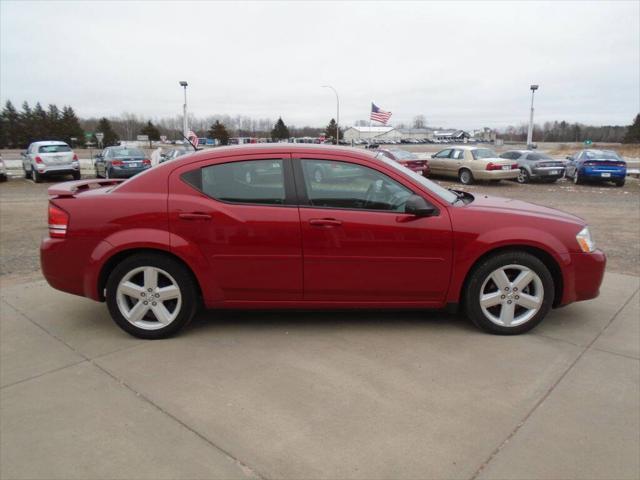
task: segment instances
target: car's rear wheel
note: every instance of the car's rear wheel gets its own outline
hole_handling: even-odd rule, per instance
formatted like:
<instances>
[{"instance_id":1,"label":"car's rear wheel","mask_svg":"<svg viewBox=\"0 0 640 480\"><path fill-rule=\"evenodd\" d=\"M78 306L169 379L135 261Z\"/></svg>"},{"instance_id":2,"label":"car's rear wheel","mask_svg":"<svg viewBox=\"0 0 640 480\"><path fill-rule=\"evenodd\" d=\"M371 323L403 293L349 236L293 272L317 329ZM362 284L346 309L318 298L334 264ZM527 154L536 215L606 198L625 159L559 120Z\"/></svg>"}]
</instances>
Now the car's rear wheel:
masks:
<instances>
[{"instance_id":1,"label":"car's rear wheel","mask_svg":"<svg viewBox=\"0 0 640 480\"><path fill-rule=\"evenodd\" d=\"M554 295L554 285L552 277L548 269L540 259L528 253L520 251L512 251L495 255L486 259L474 269L468 281L464 301L467 316L480 328L490 333L506 335L520 334L530 330L542 321L552 306Z\"/></svg>"},{"instance_id":2,"label":"car's rear wheel","mask_svg":"<svg viewBox=\"0 0 640 480\"><path fill-rule=\"evenodd\" d=\"M27 170L25 166L23 165L24 174L26 179L31 179L32 177L32 170Z\"/></svg>"},{"instance_id":3,"label":"car's rear wheel","mask_svg":"<svg viewBox=\"0 0 640 480\"><path fill-rule=\"evenodd\" d=\"M624 178L620 180L617 180L614 182L617 187L623 187L625 184L625 180Z\"/></svg>"},{"instance_id":4,"label":"car's rear wheel","mask_svg":"<svg viewBox=\"0 0 640 480\"><path fill-rule=\"evenodd\" d=\"M518 176L516 179L518 183L523 184L528 183L530 180L530 176L528 172L525 168L520 168L519 171Z\"/></svg>"},{"instance_id":5,"label":"car's rear wheel","mask_svg":"<svg viewBox=\"0 0 640 480\"><path fill-rule=\"evenodd\" d=\"M583 183L583 179L580 176L577 170L574 173L573 179L573 183L577 185L581 184Z\"/></svg>"},{"instance_id":6,"label":"car's rear wheel","mask_svg":"<svg viewBox=\"0 0 640 480\"><path fill-rule=\"evenodd\" d=\"M473 175L471 171L467 169L461 169L459 173L459 180L462 184L469 185L474 183L474 179Z\"/></svg>"},{"instance_id":7,"label":"car's rear wheel","mask_svg":"<svg viewBox=\"0 0 640 480\"><path fill-rule=\"evenodd\" d=\"M77 172L73 172L73 174L72 175L74 180L80 180L81 178L81 172L79 171Z\"/></svg>"},{"instance_id":8,"label":"car's rear wheel","mask_svg":"<svg viewBox=\"0 0 640 480\"><path fill-rule=\"evenodd\" d=\"M112 318L123 330L139 338L150 339L166 338L174 334L188 323L196 313L198 305L197 289L193 277L184 265L170 257L154 254L139 254L127 258L115 268L108 278L106 292L106 300Z\"/></svg>"},{"instance_id":9,"label":"car's rear wheel","mask_svg":"<svg viewBox=\"0 0 640 480\"><path fill-rule=\"evenodd\" d=\"M106 179L110 179L111 178L111 174L109 168L105 168L105 177Z\"/></svg>"},{"instance_id":10,"label":"car's rear wheel","mask_svg":"<svg viewBox=\"0 0 640 480\"><path fill-rule=\"evenodd\" d=\"M42 181L42 174L40 174L37 170L33 169L32 170L32 177L34 182L37 183L41 183Z\"/></svg>"}]
</instances>

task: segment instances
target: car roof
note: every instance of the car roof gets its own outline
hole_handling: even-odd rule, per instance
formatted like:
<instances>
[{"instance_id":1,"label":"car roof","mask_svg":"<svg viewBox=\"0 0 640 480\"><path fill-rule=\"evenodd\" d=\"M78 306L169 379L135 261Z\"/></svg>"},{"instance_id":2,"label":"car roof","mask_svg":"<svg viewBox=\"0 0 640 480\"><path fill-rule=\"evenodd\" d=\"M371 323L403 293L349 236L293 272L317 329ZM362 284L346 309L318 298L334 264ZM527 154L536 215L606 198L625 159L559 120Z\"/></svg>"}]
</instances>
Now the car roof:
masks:
<instances>
[{"instance_id":1,"label":"car roof","mask_svg":"<svg viewBox=\"0 0 640 480\"><path fill-rule=\"evenodd\" d=\"M490 148L482 146L468 145L453 145L449 147L448 147L442 150L451 149L471 150L486 149L490 149Z\"/></svg>"},{"instance_id":2,"label":"car roof","mask_svg":"<svg viewBox=\"0 0 640 480\"><path fill-rule=\"evenodd\" d=\"M32 142L33 145L41 146L52 145L64 145L68 146L69 145L65 142L61 141L39 141L35 142Z\"/></svg>"},{"instance_id":3,"label":"car roof","mask_svg":"<svg viewBox=\"0 0 640 480\"><path fill-rule=\"evenodd\" d=\"M340 154L352 156L357 156L369 159L375 158L375 151L370 151L357 148L330 145L314 144L284 143L267 143L251 144L217 147L216 148L195 151L188 157L191 161L195 159L200 160L208 158L229 156L233 155L271 153L287 153Z\"/></svg>"}]
</instances>

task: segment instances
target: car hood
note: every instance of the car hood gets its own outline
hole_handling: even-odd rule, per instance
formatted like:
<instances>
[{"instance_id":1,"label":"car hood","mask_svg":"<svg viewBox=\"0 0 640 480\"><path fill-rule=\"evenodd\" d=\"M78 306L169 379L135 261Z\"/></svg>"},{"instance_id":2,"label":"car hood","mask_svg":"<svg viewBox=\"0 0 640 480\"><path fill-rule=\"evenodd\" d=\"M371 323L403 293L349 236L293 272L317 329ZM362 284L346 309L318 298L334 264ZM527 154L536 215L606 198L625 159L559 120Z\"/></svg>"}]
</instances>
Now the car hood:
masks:
<instances>
[{"instance_id":1,"label":"car hood","mask_svg":"<svg viewBox=\"0 0 640 480\"><path fill-rule=\"evenodd\" d=\"M466 208L481 210L486 212L503 213L523 214L533 216L561 220L579 225L585 225L586 223L583 219L575 215L566 212L536 204L514 199L494 196L476 195L474 201L466 206Z\"/></svg>"}]
</instances>

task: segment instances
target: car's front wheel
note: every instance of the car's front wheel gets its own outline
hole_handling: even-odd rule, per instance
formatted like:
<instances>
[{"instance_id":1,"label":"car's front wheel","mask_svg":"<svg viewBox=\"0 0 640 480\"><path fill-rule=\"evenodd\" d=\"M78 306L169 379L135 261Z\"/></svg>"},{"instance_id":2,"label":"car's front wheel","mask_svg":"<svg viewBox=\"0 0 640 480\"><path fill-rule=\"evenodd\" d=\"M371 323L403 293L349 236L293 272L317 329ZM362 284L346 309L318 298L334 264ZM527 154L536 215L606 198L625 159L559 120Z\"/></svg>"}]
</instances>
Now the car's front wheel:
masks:
<instances>
[{"instance_id":1,"label":"car's front wheel","mask_svg":"<svg viewBox=\"0 0 640 480\"><path fill-rule=\"evenodd\" d=\"M194 279L185 266L172 258L156 254L139 254L127 258L115 268L108 278L106 292L106 301L112 318L123 330L139 338L150 339L166 338L174 334L188 323L196 313L198 305L198 295Z\"/></svg>"},{"instance_id":2,"label":"car's front wheel","mask_svg":"<svg viewBox=\"0 0 640 480\"><path fill-rule=\"evenodd\" d=\"M483 261L473 270L467 283L464 301L467 316L480 328L490 333L506 335L520 334L530 330L542 321L551 308L554 297L554 285L552 277L548 269L542 261L533 255L520 251L511 251L492 256Z\"/></svg>"}]
</instances>

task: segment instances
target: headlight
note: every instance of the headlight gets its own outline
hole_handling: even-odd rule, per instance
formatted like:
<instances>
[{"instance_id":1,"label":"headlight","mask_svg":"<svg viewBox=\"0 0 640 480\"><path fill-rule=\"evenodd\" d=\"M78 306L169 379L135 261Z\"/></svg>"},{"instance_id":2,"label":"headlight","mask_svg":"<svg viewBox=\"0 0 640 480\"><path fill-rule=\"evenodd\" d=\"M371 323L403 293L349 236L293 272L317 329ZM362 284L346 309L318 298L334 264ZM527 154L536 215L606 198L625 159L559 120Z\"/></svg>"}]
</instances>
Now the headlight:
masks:
<instances>
[{"instance_id":1,"label":"headlight","mask_svg":"<svg viewBox=\"0 0 640 480\"><path fill-rule=\"evenodd\" d=\"M590 231L587 225L576 235L576 239L582 251L586 253L592 253L596 248L595 242L592 239Z\"/></svg>"}]
</instances>

